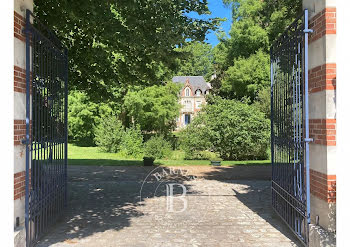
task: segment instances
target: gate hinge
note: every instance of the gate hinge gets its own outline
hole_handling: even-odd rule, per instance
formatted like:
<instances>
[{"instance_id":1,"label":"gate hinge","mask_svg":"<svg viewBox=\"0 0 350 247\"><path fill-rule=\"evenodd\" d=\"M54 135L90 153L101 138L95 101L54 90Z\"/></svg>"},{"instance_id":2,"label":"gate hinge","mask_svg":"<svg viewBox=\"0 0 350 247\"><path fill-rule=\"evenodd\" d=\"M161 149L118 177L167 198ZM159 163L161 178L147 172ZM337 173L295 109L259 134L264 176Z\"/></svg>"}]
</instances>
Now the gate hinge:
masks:
<instances>
[{"instance_id":1,"label":"gate hinge","mask_svg":"<svg viewBox=\"0 0 350 247\"><path fill-rule=\"evenodd\" d=\"M30 144L28 143L30 142L26 139L28 138L23 138L25 139L21 139L21 144L26 145Z\"/></svg>"},{"instance_id":2,"label":"gate hinge","mask_svg":"<svg viewBox=\"0 0 350 247\"><path fill-rule=\"evenodd\" d=\"M307 142L313 142L315 140L312 138L305 138L304 141Z\"/></svg>"},{"instance_id":3,"label":"gate hinge","mask_svg":"<svg viewBox=\"0 0 350 247\"><path fill-rule=\"evenodd\" d=\"M304 29L303 32L306 33L313 33L313 29Z\"/></svg>"}]
</instances>

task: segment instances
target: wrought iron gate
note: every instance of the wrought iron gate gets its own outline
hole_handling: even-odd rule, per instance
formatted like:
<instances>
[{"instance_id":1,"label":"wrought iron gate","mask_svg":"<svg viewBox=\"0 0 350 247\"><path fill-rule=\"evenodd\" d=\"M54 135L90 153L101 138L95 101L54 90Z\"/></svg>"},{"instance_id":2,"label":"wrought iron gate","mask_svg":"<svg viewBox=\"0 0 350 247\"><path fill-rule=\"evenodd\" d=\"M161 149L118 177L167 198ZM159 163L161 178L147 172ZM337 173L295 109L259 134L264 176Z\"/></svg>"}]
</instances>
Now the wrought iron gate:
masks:
<instances>
[{"instance_id":1,"label":"wrought iron gate","mask_svg":"<svg viewBox=\"0 0 350 247\"><path fill-rule=\"evenodd\" d=\"M308 235L310 219L310 192L309 169L309 149L308 144L309 140L308 101L308 33L313 31L308 29L308 10L305 10L301 16L295 20L271 47L271 148L272 170L272 205L277 213L304 244L308 246Z\"/></svg>"},{"instance_id":2,"label":"wrought iron gate","mask_svg":"<svg viewBox=\"0 0 350 247\"><path fill-rule=\"evenodd\" d=\"M27 246L33 246L48 228L55 221L66 205L67 197L67 85L68 76L67 50L50 30L46 27L27 9L26 14L26 25L25 29L26 39L26 159L25 221Z\"/></svg>"}]
</instances>

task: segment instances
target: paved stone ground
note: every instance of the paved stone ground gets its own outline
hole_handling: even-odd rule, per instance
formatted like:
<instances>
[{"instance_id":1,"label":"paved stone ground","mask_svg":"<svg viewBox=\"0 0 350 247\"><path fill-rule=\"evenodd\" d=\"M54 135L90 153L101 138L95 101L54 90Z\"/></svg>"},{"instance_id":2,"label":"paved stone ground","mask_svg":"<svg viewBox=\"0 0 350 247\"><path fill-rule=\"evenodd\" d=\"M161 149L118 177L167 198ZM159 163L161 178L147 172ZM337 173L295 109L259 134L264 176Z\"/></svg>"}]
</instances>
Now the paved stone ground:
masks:
<instances>
[{"instance_id":1,"label":"paved stone ground","mask_svg":"<svg viewBox=\"0 0 350 247\"><path fill-rule=\"evenodd\" d=\"M172 168L136 167L112 167L74 166L69 168L69 205L67 211L60 221L48 231L47 235L39 242L38 246L82 246L86 247L109 246L245 246L299 246L299 243L285 225L273 212L270 206L270 182L266 180L232 180L238 170L226 168L206 167L176 167ZM168 212L167 207L166 184L177 183L174 187L174 198L173 211L181 211L187 202L187 208L182 212ZM186 196L181 198L183 191L182 186L186 187Z\"/></svg>"}]
</instances>

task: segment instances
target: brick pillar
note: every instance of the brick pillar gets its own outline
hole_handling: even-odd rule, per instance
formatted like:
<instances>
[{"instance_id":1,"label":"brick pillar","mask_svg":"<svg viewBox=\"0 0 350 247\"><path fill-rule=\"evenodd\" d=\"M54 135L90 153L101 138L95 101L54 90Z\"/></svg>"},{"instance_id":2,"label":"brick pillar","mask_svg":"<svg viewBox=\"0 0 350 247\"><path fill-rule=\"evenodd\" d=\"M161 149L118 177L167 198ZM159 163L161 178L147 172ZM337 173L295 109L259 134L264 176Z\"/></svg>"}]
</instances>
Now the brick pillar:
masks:
<instances>
[{"instance_id":1,"label":"brick pillar","mask_svg":"<svg viewBox=\"0 0 350 247\"><path fill-rule=\"evenodd\" d=\"M309 28L315 30L309 37L309 97L310 137L314 138L314 142L310 143L310 170L311 192L311 222L315 223L316 216L319 216L319 222L321 227L330 232L334 232L336 228L335 222L336 216L335 208L336 198L336 170L335 172L336 161L335 157L336 153L336 81L336 7L335 0L303 0L303 8L309 9Z\"/></svg>"},{"instance_id":2,"label":"brick pillar","mask_svg":"<svg viewBox=\"0 0 350 247\"><path fill-rule=\"evenodd\" d=\"M25 56L26 52L25 45L25 36L22 32L25 25L25 10L28 9L33 10L33 0L15 0L14 3L14 122L13 120L14 128L14 202L14 226L16 223L16 218L19 217L20 221L20 225L24 225L25 185L25 146L20 143L21 139L25 138L25 130L26 108L25 102L26 96L26 92L25 69L26 65Z\"/></svg>"}]
</instances>

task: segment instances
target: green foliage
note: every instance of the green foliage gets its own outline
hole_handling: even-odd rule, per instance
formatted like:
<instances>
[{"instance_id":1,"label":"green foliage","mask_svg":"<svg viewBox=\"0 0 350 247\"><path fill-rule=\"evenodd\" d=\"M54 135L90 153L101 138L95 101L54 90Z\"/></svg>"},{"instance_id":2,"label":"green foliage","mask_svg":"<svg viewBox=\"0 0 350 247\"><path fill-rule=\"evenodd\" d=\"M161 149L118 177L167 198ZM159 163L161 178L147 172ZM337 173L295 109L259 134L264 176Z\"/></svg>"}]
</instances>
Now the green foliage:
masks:
<instances>
[{"instance_id":1,"label":"green foliage","mask_svg":"<svg viewBox=\"0 0 350 247\"><path fill-rule=\"evenodd\" d=\"M60 1L50 0L36 0L34 12L39 19L53 29L68 48L69 52L69 83L70 88L85 90L92 99L97 100L111 99L121 101L129 86L140 85L144 86L164 80L169 74L169 70L174 68L176 59L181 55L173 49L183 45L187 39L203 41L207 32L211 29L215 29L220 20L211 18L199 19L191 17L185 13L194 12L200 14L210 14L207 4L207 0L202 1L196 0L181 0L177 1L159 0L128 1L104 0L95 1L91 0Z\"/></svg>"},{"instance_id":2,"label":"green foliage","mask_svg":"<svg viewBox=\"0 0 350 247\"><path fill-rule=\"evenodd\" d=\"M152 136L145 144L145 156L149 157L153 157L157 159L159 159L163 158L167 156L171 153L171 144L167 141L165 140L163 136Z\"/></svg>"},{"instance_id":3,"label":"green foliage","mask_svg":"<svg viewBox=\"0 0 350 247\"><path fill-rule=\"evenodd\" d=\"M200 112L187 127L181 130L179 134L180 147L185 153L185 159L197 159L201 158L201 151L204 151L208 149L212 146L211 144L206 125L200 121L204 120L203 114L204 113Z\"/></svg>"},{"instance_id":4,"label":"green foliage","mask_svg":"<svg viewBox=\"0 0 350 247\"><path fill-rule=\"evenodd\" d=\"M136 124L139 124L143 131L154 131L160 133L168 133L175 125L175 120L181 107L178 101L178 94L181 86L174 83L168 83L164 86L156 86L148 87L142 90L136 91L130 91L125 97L124 106Z\"/></svg>"},{"instance_id":5,"label":"green foliage","mask_svg":"<svg viewBox=\"0 0 350 247\"><path fill-rule=\"evenodd\" d=\"M127 157L130 156L134 158L138 158L142 156L143 152L143 138L140 127L137 125L126 129L122 137L122 139L120 145L120 152L123 156Z\"/></svg>"},{"instance_id":6,"label":"green foliage","mask_svg":"<svg viewBox=\"0 0 350 247\"><path fill-rule=\"evenodd\" d=\"M206 105L202 111L186 129L182 131L182 144L186 153L186 157L197 157L201 151L209 150L219 154L221 158L233 160L262 159L266 158L269 141L269 121L265 118L264 114L254 107L236 100L225 100L220 98L216 98L214 103Z\"/></svg>"},{"instance_id":7,"label":"green foliage","mask_svg":"<svg viewBox=\"0 0 350 247\"><path fill-rule=\"evenodd\" d=\"M98 118L97 114L98 110L96 104L91 102L86 94L76 91L72 91L68 96L68 128L69 140L74 142L80 145L84 145L89 146L93 145L94 134L93 130L97 119Z\"/></svg>"},{"instance_id":8,"label":"green foliage","mask_svg":"<svg viewBox=\"0 0 350 247\"><path fill-rule=\"evenodd\" d=\"M116 152L120 151L120 146L125 134L125 132L122 124L115 116L111 115L110 116L102 118L99 125L95 128L95 141L97 145L101 149L106 152L116 153Z\"/></svg>"},{"instance_id":9,"label":"green foliage","mask_svg":"<svg viewBox=\"0 0 350 247\"><path fill-rule=\"evenodd\" d=\"M258 109L265 114L266 118L270 119L271 107L271 88L269 87L267 87L258 92L257 100L253 105Z\"/></svg>"},{"instance_id":10,"label":"green foliage","mask_svg":"<svg viewBox=\"0 0 350 247\"><path fill-rule=\"evenodd\" d=\"M269 48L272 43L302 11L302 0L288 0L284 1L268 0L224 0L225 3L231 4L233 16L233 21L230 32L230 37L221 37L220 42L214 49L214 58L216 66L217 79L212 82L214 90L224 97L230 99L240 99L245 96L250 97L254 102L259 91L268 86L269 71L268 66Z\"/></svg>"},{"instance_id":11,"label":"green foliage","mask_svg":"<svg viewBox=\"0 0 350 247\"><path fill-rule=\"evenodd\" d=\"M259 91L269 86L270 82L269 78L270 66L269 67L270 60L269 55L260 50L255 54L251 55L250 57L246 59L241 57L235 60L234 65L228 68L224 77L223 77L221 90L222 94L228 98L235 99L241 99L246 96L254 101Z\"/></svg>"},{"instance_id":12,"label":"green foliage","mask_svg":"<svg viewBox=\"0 0 350 247\"><path fill-rule=\"evenodd\" d=\"M86 93L79 91L72 90L68 96L68 123L69 139L70 141L82 146L94 146L95 126L99 125L99 124L103 118L108 117L113 114L118 114L119 112L114 103L94 103Z\"/></svg>"},{"instance_id":13,"label":"green foliage","mask_svg":"<svg viewBox=\"0 0 350 247\"><path fill-rule=\"evenodd\" d=\"M183 59L177 59L177 64L178 68L175 74L179 76L189 76L187 75L196 76L204 76L207 81L209 81L211 76L214 72L212 48L210 44L198 42L192 42L180 48L175 49L184 54Z\"/></svg>"}]
</instances>

